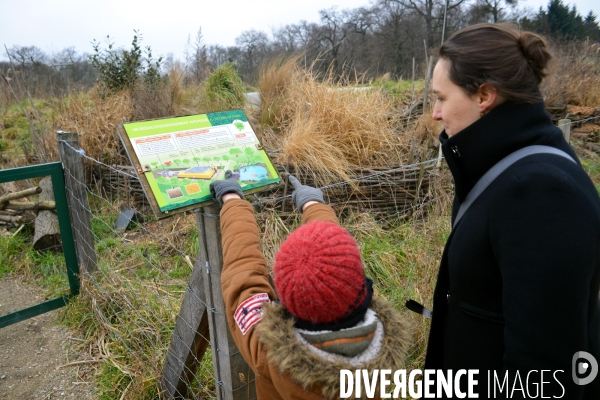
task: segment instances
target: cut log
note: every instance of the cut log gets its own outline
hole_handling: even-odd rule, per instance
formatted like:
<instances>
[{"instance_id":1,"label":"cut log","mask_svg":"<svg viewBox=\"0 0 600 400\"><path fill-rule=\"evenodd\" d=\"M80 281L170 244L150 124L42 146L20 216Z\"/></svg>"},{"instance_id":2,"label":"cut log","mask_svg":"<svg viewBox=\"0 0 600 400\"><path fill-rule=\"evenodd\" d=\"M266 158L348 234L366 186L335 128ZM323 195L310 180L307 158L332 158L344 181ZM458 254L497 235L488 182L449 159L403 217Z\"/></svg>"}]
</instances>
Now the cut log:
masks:
<instances>
[{"instance_id":1,"label":"cut log","mask_svg":"<svg viewBox=\"0 0 600 400\"><path fill-rule=\"evenodd\" d=\"M58 219L56 215L53 211L45 210L43 211L39 211L36 219L35 220L35 231L33 240L34 248L38 251L61 247L60 229ZM42 190L39 196L39 202L54 202L54 197L51 179L50 177L45 177L40 181L39 186Z\"/></svg>"}]
</instances>

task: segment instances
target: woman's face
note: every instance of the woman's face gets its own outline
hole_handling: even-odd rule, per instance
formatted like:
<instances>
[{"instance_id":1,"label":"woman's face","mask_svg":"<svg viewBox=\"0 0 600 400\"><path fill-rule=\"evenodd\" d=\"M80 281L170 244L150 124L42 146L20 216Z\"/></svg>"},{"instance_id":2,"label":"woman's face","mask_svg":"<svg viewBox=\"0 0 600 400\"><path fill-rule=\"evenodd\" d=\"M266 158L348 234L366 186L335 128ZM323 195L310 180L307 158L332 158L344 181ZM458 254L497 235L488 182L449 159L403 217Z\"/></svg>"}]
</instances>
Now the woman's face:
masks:
<instances>
[{"instance_id":1,"label":"woman's face","mask_svg":"<svg viewBox=\"0 0 600 400\"><path fill-rule=\"evenodd\" d=\"M450 80L448 71L451 62L442 57L438 62L433 73L433 91L436 97L433 113L433 119L441 121L448 137L451 137L464 129L480 118L481 109L478 95L468 95L458 86Z\"/></svg>"}]
</instances>

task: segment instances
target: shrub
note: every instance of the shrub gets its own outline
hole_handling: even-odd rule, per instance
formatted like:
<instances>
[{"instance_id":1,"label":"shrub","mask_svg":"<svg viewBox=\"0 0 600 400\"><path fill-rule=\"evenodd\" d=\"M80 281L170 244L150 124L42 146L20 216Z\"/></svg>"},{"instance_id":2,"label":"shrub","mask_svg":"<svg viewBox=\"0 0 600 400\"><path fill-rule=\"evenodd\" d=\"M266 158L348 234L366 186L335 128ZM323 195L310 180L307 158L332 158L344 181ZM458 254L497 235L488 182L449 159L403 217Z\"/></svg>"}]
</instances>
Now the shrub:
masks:
<instances>
[{"instance_id":1,"label":"shrub","mask_svg":"<svg viewBox=\"0 0 600 400\"><path fill-rule=\"evenodd\" d=\"M218 111L243 108L246 102L244 90L244 85L233 63L226 63L217 68L209 77L204 87L203 105L206 112Z\"/></svg>"},{"instance_id":2,"label":"shrub","mask_svg":"<svg viewBox=\"0 0 600 400\"><path fill-rule=\"evenodd\" d=\"M140 47L141 37L134 29L135 34L131 46L131 50L115 49L114 45L109 36L106 37L107 49L100 49L100 42L93 41L93 47L94 53L90 58L93 67L97 69L99 73L99 83L104 92L116 92L125 89L133 89L139 78L142 78L144 83L150 87L154 87L162 78L160 71L162 60L162 56L155 61L153 60L150 45L145 48L146 57L142 57L142 48Z\"/></svg>"}]
</instances>

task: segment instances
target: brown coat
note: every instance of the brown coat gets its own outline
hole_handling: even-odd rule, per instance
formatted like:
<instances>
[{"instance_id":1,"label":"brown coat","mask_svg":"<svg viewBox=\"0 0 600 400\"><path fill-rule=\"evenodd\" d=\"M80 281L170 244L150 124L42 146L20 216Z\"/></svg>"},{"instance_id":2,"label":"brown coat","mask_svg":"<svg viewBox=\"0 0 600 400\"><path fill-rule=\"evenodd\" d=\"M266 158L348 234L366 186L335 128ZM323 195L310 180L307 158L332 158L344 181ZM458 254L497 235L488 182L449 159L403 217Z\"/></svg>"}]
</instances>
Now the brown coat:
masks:
<instances>
[{"instance_id":1,"label":"brown coat","mask_svg":"<svg viewBox=\"0 0 600 400\"><path fill-rule=\"evenodd\" d=\"M224 262L221 280L228 322L234 341L245 359L256 375L255 383L258 399L293 399L312 400L339 397L340 369L402 369L405 352L410 340L407 325L399 312L381 299L374 299L371 307L377 314L384 327L384 338L376 358L363 365L358 366L343 362L330 362L320 358L295 339L293 321L286 317L281 304L275 303L276 295L270 283L266 261L260 249L260 237L252 206L246 200L227 200L221 212L221 224ZM244 336L233 316L240 303L253 296L265 292L273 303L263 303L264 314L261 321L249 328ZM319 220L339 223L331 207L321 204L315 204L307 208L303 215L303 223Z\"/></svg>"}]
</instances>

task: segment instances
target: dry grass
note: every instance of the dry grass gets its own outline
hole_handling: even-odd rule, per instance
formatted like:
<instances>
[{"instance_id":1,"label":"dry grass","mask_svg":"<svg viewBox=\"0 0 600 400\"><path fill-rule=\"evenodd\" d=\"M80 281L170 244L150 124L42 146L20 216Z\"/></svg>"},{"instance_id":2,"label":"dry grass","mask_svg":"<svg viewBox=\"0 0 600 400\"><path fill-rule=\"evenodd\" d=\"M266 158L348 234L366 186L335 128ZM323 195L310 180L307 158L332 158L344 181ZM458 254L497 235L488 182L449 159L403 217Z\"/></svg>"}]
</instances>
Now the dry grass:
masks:
<instances>
[{"instance_id":1,"label":"dry grass","mask_svg":"<svg viewBox=\"0 0 600 400\"><path fill-rule=\"evenodd\" d=\"M159 82L155 85L150 86L138 80L131 93L131 97L133 108L133 120L138 121L150 119L170 117L174 115L173 106L173 94L171 90L173 86L167 82Z\"/></svg>"},{"instance_id":2,"label":"dry grass","mask_svg":"<svg viewBox=\"0 0 600 400\"><path fill-rule=\"evenodd\" d=\"M287 58L277 57L262 65L259 69L258 86L261 97L261 104L259 122L263 125L273 125L282 120L281 110L286 99L288 90L293 83L294 77L298 70L298 60L301 56L297 56Z\"/></svg>"},{"instance_id":3,"label":"dry grass","mask_svg":"<svg viewBox=\"0 0 600 400\"><path fill-rule=\"evenodd\" d=\"M552 50L553 59L549 70L550 74L542 84L542 91L547 106L574 104L575 105L596 107L600 106L600 54L591 47L588 47L584 44L571 43L562 45L555 45Z\"/></svg>"},{"instance_id":4,"label":"dry grass","mask_svg":"<svg viewBox=\"0 0 600 400\"><path fill-rule=\"evenodd\" d=\"M116 128L118 124L136 120L141 120L166 117L174 115L176 102L180 102L182 94L181 84L177 79L177 72L172 72L172 79L167 82L160 82L153 87L139 81L131 91L123 91L107 96L102 96L97 86L86 93L80 92L73 92L66 98L56 101L56 115L53 119L52 130L43 141L45 152L50 155L52 159L58 159L56 143L53 133L57 130L71 131L79 134L79 143L89 156L106 163L118 163L122 161L121 146L116 132Z\"/></svg>"},{"instance_id":5,"label":"dry grass","mask_svg":"<svg viewBox=\"0 0 600 400\"><path fill-rule=\"evenodd\" d=\"M293 60L285 64L285 72L280 75L272 73L273 67L264 68L262 72L271 73L271 79L262 78L263 86L270 87L267 103L263 105L262 115L267 115L278 134L275 141L268 145L281 150L275 161L282 165L289 164L311 178L319 186L351 179L350 170L381 166L401 165L407 160L408 136L399 134L397 114L393 105L381 88L365 88L357 85L360 79L334 80L331 76L320 80L310 72L299 69Z\"/></svg>"},{"instance_id":6,"label":"dry grass","mask_svg":"<svg viewBox=\"0 0 600 400\"><path fill-rule=\"evenodd\" d=\"M184 99L184 69L180 63L175 63L172 67L169 72L169 82L173 109L176 115L181 115L179 108L183 103Z\"/></svg>"},{"instance_id":7,"label":"dry grass","mask_svg":"<svg viewBox=\"0 0 600 400\"><path fill-rule=\"evenodd\" d=\"M175 324L190 275L192 269L183 258L182 251L193 256L198 251L195 216L187 214L168 220L150 222L126 233L127 239L116 234L112 228L115 215L110 204L98 201L92 208L97 209L92 218L98 263L98 271L92 275L86 275L82 281L81 293L64 310L65 322L78 329L83 337L82 349L87 353L86 357L98 360L95 382L99 399L138 399L161 398L159 381ZM192 389L196 397L214 398L214 381L210 354L206 354L199 366Z\"/></svg>"},{"instance_id":8,"label":"dry grass","mask_svg":"<svg viewBox=\"0 0 600 400\"><path fill-rule=\"evenodd\" d=\"M74 93L59 104L58 116L55 118L54 125L55 130L69 131L78 133L80 145L90 157L109 163L119 158L119 140L116 133L116 126L121 123L130 121L134 113L130 94L125 91L103 98L96 87L87 93ZM45 142L52 154L56 154L56 142L54 138Z\"/></svg>"}]
</instances>

